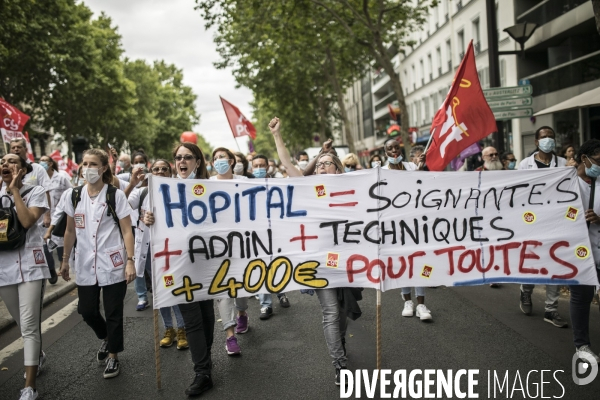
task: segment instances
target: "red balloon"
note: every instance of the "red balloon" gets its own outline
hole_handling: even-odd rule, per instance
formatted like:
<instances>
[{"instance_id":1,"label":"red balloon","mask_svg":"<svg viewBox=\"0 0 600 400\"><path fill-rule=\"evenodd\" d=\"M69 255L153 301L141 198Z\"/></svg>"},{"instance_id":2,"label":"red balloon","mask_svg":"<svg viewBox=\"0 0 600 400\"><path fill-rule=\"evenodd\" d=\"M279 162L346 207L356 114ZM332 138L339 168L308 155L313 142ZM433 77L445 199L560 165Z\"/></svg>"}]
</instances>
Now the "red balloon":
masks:
<instances>
[{"instance_id":1,"label":"red balloon","mask_svg":"<svg viewBox=\"0 0 600 400\"><path fill-rule=\"evenodd\" d=\"M190 142L194 144L197 144L197 134L193 132L187 131L189 132L183 132L181 135L180 140L182 143L186 142Z\"/></svg>"}]
</instances>

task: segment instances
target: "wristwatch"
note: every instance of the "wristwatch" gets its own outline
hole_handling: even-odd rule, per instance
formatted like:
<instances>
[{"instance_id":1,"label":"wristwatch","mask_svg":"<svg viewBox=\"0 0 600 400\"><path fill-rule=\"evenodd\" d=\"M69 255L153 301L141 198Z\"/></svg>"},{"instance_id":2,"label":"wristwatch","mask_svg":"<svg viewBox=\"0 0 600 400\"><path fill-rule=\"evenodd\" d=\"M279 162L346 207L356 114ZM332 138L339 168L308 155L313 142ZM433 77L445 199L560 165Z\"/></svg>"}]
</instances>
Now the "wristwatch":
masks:
<instances>
[{"instance_id":1,"label":"wristwatch","mask_svg":"<svg viewBox=\"0 0 600 400\"><path fill-rule=\"evenodd\" d=\"M134 261L135 261L135 257L127 257L127 261L131 261L129 260Z\"/></svg>"}]
</instances>

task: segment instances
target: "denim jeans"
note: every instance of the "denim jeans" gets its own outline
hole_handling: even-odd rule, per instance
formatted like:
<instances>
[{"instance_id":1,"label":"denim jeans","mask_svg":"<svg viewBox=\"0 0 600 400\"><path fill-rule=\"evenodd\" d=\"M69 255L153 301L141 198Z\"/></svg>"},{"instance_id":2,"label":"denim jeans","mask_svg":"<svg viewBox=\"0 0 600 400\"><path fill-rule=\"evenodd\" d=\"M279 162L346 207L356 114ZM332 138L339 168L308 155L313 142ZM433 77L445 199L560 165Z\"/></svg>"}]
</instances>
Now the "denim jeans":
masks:
<instances>
[{"instance_id":1,"label":"denim jeans","mask_svg":"<svg viewBox=\"0 0 600 400\"><path fill-rule=\"evenodd\" d=\"M226 330L231 327L235 327L237 324L237 311L246 311L248 307L248 298L223 298L217 300L219 311L223 326L223 330Z\"/></svg>"},{"instance_id":2,"label":"denim jeans","mask_svg":"<svg viewBox=\"0 0 600 400\"><path fill-rule=\"evenodd\" d=\"M163 322L165 328L174 328L171 310L172 309L176 319L177 324L177 328L181 328L185 329L185 325L179 306L176 306L160 308L160 312Z\"/></svg>"},{"instance_id":3,"label":"denim jeans","mask_svg":"<svg viewBox=\"0 0 600 400\"><path fill-rule=\"evenodd\" d=\"M186 333L195 373L198 374L211 375L212 365L211 356L211 352L214 336L215 317L213 300L206 300L196 302L179 304L179 306L186 328Z\"/></svg>"},{"instance_id":4,"label":"denim jeans","mask_svg":"<svg viewBox=\"0 0 600 400\"><path fill-rule=\"evenodd\" d=\"M422 296L424 297L425 295L425 288L423 287L415 287L415 294L417 297ZM401 290L402 295L411 294L411 287L402 287Z\"/></svg>"},{"instance_id":5,"label":"denim jeans","mask_svg":"<svg viewBox=\"0 0 600 400\"><path fill-rule=\"evenodd\" d=\"M323 316L323 326L325 338L330 355L333 360L334 366L339 365L346 368L347 363L342 344L342 340L345 336L347 327L347 320L345 310L339 306L337 294L337 289L320 289L316 291L321 305Z\"/></svg>"},{"instance_id":6,"label":"denim jeans","mask_svg":"<svg viewBox=\"0 0 600 400\"><path fill-rule=\"evenodd\" d=\"M558 300L560 296L559 289L559 285L546 285L546 293L545 308L545 312L549 312L556 311L558 307ZM521 291L525 293L529 293L531 295L535 286L530 284L521 284Z\"/></svg>"},{"instance_id":7,"label":"denim jeans","mask_svg":"<svg viewBox=\"0 0 600 400\"><path fill-rule=\"evenodd\" d=\"M584 345L589 345L591 344L589 336L589 320L591 304L595 291L595 286L583 285L570 285L570 307L571 321L573 329L573 333L574 343L577 348ZM600 280L600 270L596 268L596 271Z\"/></svg>"},{"instance_id":8,"label":"denim jeans","mask_svg":"<svg viewBox=\"0 0 600 400\"><path fill-rule=\"evenodd\" d=\"M262 308L272 308L272 294L269 293L265 294L258 294L261 307ZM280 298L286 294L284 293L278 293L276 297Z\"/></svg>"}]
</instances>

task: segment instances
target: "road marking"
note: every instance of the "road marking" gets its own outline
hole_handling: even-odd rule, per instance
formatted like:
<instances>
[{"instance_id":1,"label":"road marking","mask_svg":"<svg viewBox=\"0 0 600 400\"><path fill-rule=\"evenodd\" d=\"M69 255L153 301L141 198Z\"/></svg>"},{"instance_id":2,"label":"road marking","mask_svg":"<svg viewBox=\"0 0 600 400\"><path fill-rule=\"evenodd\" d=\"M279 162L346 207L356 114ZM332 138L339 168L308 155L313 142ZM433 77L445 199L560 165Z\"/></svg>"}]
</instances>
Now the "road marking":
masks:
<instances>
[{"instance_id":1,"label":"road marking","mask_svg":"<svg viewBox=\"0 0 600 400\"><path fill-rule=\"evenodd\" d=\"M77 311L78 299L76 299L46 319L41 326L41 331L42 335L51 329L55 327L61 322L71 315L76 309ZM23 339L20 337L0 351L0 365L7 359L15 353L19 351L23 348Z\"/></svg>"}]
</instances>

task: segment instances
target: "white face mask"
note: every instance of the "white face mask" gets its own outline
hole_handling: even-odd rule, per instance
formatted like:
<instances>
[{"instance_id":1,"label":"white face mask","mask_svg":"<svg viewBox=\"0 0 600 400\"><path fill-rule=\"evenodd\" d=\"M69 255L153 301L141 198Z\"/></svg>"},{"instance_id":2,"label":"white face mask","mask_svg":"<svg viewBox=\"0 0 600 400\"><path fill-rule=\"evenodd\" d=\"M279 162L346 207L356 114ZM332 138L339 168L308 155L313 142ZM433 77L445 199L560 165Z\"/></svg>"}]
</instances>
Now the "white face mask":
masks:
<instances>
[{"instance_id":1,"label":"white face mask","mask_svg":"<svg viewBox=\"0 0 600 400\"><path fill-rule=\"evenodd\" d=\"M298 165L301 170L305 170L308 164L308 161L302 160L304 161L298 161Z\"/></svg>"},{"instance_id":2,"label":"white face mask","mask_svg":"<svg viewBox=\"0 0 600 400\"><path fill-rule=\"evenodd\" d=\"M236 175L240 175L242 174L244 170L243 165L242 163L236 163L233 169L233 171Z\"/></svg>"},{"instance_id":3,"label":"white face mask","mask_svg":"<svg viewBox=\"0 0 600 400\"><path fill-rule=\"evenodd\" d=\"M92 184L96 183L100 178L101 177L98 168L83 168L83 178L88 182Z\"/></svg>"},{"instance_id":4,"label":"white face mask","mask_svg":"<svg viewBox=\"0 0 600 400\"><path fill-rule=\"evenodd\" d=\"M269 166L268 169L268 174L273 174L275 170L276 169L272 166Z\"/></svg>"}]
</instances>

